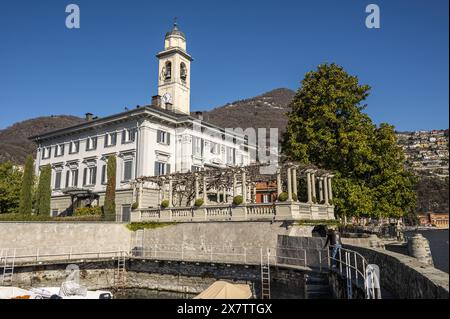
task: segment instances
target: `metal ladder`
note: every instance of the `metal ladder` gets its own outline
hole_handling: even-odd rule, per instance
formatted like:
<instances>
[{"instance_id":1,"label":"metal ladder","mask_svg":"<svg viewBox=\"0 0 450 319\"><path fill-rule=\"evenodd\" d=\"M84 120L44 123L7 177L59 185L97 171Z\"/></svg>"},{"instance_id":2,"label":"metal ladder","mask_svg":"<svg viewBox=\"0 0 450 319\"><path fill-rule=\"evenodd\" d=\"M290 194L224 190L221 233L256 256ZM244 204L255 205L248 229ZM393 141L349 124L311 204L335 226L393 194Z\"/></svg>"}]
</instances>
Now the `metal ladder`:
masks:
<instances>
[{"instance_id":1,"label":"metal ladder","mask_svg":"<svg viewBox=\"0 0 450 319\"><path fill-rule=\"evenodd\" d=\"M268 250L267 252L267 258L266 260L263 256L262 249L261 250L261 298L264 299L269 299L271 298L270 289L270 254Z\"/></svg>"},{"instance_id":2,"label":"metal ladder","mask_svg":"<svg viewBox=\"0 0 450 319\"><path fill-rule=\"evenodd\" d=\"M117 268L115 268L114 273L114 284L116 288L119 288L124 287L126 280L126 256L125 252L121 251L117 257Z\"/></svg>"},{"instance_id":3,"label":"metal ladder","mask_svg":"<svg viewBox=\"0 0 450 319\"><path fill-rule=\"evenodd\" d=\"M16 249L12 249L12 255L9 255L10 251L10 249L3 249L1 252L0 257L0 261L2 261L3 270L1 284L3 286L11 286L14 272L15 259L16 255Z\"/></svg>"},{"instance_id":4,"label":"metal ladder","mask_svg":"<svg viewBox=\"0 0 450 319\"><path fill-rule=\"evenodd\" d=\"M134 243L135 252L135 256L141 257L145 257L144 254L144 235L145 233L143 229L140 229L135 232Z\"/></svg>"}]
</instances>

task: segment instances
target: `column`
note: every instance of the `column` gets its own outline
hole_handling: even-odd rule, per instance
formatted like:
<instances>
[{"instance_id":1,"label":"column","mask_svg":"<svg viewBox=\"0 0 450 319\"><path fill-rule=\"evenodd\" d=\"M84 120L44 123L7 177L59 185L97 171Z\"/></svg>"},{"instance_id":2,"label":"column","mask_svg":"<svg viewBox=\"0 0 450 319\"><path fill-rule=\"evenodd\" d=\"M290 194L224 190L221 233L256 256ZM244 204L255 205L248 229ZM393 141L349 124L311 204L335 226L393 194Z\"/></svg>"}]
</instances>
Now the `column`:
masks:
<instances>
[{"instance_id":1,"label":"column","mask_svg":"<svg viewBox=\"0 0 450 319\"><path fill-rule=\"evenodd\" d=\"M329 200L332 200L333 199L332 188L332 177L334 176L329 176L328 179L328 188L329 196Z\"/></svg>"},{"instance_id":2,"label":"column","mask_svg":"<svg viewBox=\"0 0 450 319\"><path fill-rule=\"evenodd\" d=\"M143 182L139 182L138 199L138 208L142 209L142 205L143 189Z\"/></svg>"},{"instance_id":3,"label":"column","mask_svg":"<svg viewBox=\"0 0 450 319\"><path fill-rule=\"evenodd\" d=\"M256 203L256 197L257 193L256 182L253 186L253 203Z\"/></svg>"},{"instance_id":4,"label":"column","mask_svg":"<svg viewBox=\"0 0 450 319\"><path fill-rule=\"evenodd\" d=\"M195 199L194 201L198 199L199 197L199 185L198 176L199 175L195 174Z\"/></svg>"},{"instance_id":5,"label":"column","mask_svg":"<svg viewBox=\"0 0 450 319\"><path fill-rule=\"evenodd\" d=\"M280 167L277 171L277 196L279 196L282 192L282 188L281 175L281 171Z\"/></svg>"},{"instance_id":6,"label":"column","mask_svg":"<svg viewBox=\"0 0 450 319\"><path fill-rule=\"evenodd\" d=\"M292 176L293 194L296 194L298 201L298 196L297 183L298 185L297 176L297 171L296 167L293 167L292 170Z\"/></svg>"},{"instance_id":7,"label":"column","mask_svg":"<svg viewBox=\"0 0 450 319\"><path fill-rule=\"evenodd\" d=\"M323 204L328 205L329 205L329 199L328 195L329 195L328 189L327 176L325 176L324 181L324 195L325 203Z\"/></svg>"},{"instance_id":8,"label":"column","mask_svg":"<svg viewBox=\"0 0 450 319\"><path fill-rule=\"evenodd\" d=\"M207 203L207 187L206 180L207 182L206 176L203 176L203 199L205 206Z\"/></svg>"},{"instance_id":9,"label":"column","mask_svg":"<svg viewBox=\"0 0 450 319\"><path fill-rule=\"evenodd\" d=\"M237 186L236 173L233 173L233 199L236 195L237 197Z\"/></svg>"},{"instance_id":10,"label":"column","mask_svg":"<svg viewBox=\"0 0 450 319\"><path fill-rule=\"evenodd\" d=\"M319 203L321 203L322 202L324 198L323 193L323 179L324 181L323 177L319 177Z\"/></svg>"},{"instance_id":11,"label":"column","mask_svg":"<svg viewBox=\"0 0 450 319\"><path fill-rule=\"evenodd\" d=\"M292 181L291 168L287 168L287 181L288 199L286 200L291 201L292 201Z\"/></svg>"},{"instance_id":12,"label":"column","mask_svg":"<svg viewBox=\"0 0 450 319\"><path fill-rule=\"evenodd\" d=\"M218 185L216 191L217 204L221 203L220 202L220 188Z\"/></svg>"},{"instance_id":13,"label":"column","mask_svg":"<svg viewBox=\"0 0 450 319\"><path fill-rule=\"evenodd\" d=\"M312 193L313 201L314 203L314 198L317 203L316 185L316 179L315 172L313 172L311 176L312 189Z\"/></svg>"},{"instance_id":14,"label":"column","mask_svg":"<svg viewBox=\"0 0 450 319\"><path fill-rule=\"evenodd\" d=\"M172 199L173 184L172 177L169 176L169 191L168 189L169 195L169 207L172 207L173 206L172 202L173 198Z\"/></svg>"},{"instance_id":15,"label":"column","mask_svg":"<svg viewBox=\"0 0 450 319\"><path fill-rule=\"evenodd\" d=\"M307 181L307 203L311 204L312 203L312 199L311 184L311 173L308 171L306 175Z\"/></svg>"},{"instance_id":16,"label":"column","mask_svg":"<svg viewBox=\"0 0 450 319\"><path fill-rule=\"evenodd\" d=\"M243 203L244 205L247 201L246 186L246 172L244 171L242 171L242 183L241 187L242 191Z\"/></svg>"}]
</instances>

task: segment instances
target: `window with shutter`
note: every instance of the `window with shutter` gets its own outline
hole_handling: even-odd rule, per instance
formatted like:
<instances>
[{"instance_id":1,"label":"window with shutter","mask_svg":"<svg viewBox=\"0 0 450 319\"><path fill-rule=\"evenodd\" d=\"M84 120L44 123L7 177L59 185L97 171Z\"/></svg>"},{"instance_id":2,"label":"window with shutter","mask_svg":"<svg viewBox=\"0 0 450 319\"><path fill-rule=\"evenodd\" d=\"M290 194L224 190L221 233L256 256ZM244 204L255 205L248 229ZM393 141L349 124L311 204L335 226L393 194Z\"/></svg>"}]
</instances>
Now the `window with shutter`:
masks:
<instances>
[{"instance_id":1,"label":"window with shutter","mask_svg":"<svg viewBox=\"0 0 450 319\"><path fill-rule=\"evenodd\" d=\"M59 171L55 173L55 185L54 189L57 190L59 190L61 187L61 176L62 172L60 171Z\"/></svg>"},{"instance_id":2,"label":"window with shutter","mask_svg":"<svg viewBox=\"0 0 450 319\"><path fill-rule=\"evenodd\" d=\"M68 188L69 186L70 172L71 171L67 171L66 174L66 180L65 187Z\"/></svg>"},{"instance_id":3,"label":"window with shutter","mask_svg":"<svg viewBox=\"0 0 450 319\"><path fill-rule=\"evenodd\" d=\"M102 184L106 184L106 167L107 167L105 163L102 167L101 176L101 182Z\"/></svg>"},{"instance_id":4,"label":"window with shutter","mask_svg":"<svg viewBox=\"0 0 450 319\"><path fill-rule=\"evenodd\" d=\"M131 180L132 176L132 161L125 161L124 164L124 176L123 180L126 181L127 181Z\"/></svg>"},{"instance_id":5,"label":"window with shutter","mask_svg":"<svg viewBox=\"0 0 450 319\"><path fill-rule=\"evenodd\" d=\"M96 183L97 167L93 167L92 169L91 178L91 184L93 185L97 184Z\"/></svg>"},{"instance_id":6,"label":"window with shutter","mask_svg":"<svg viewBox=\"0 0 450 319\"><path fill-rule=\"evenodd\" d=\"M170 174L171 172L171 165L169 164L165 164L166 168L165 166L165 175Z\"/></svg>"},{"instance_id":7,"label":"window with shutter","mask_svg":"<svg viewBox=\"0 0 450 319\"><path fill-rule=\"evenodd\" d=\"M72 187L77 187L78 185L78 169L74 170L72 170Z\"/></svg>"},{"instance_id":8,"label":"window with shutter","mask_svg":"<svg viewBox=\"0 0 450 319\"><path fill-rule=\"evenodd\" d=\"M87 179L88 169L86 168L84 168L83 173L83 186L87 185Z\"/></svg>"}]
</instances>

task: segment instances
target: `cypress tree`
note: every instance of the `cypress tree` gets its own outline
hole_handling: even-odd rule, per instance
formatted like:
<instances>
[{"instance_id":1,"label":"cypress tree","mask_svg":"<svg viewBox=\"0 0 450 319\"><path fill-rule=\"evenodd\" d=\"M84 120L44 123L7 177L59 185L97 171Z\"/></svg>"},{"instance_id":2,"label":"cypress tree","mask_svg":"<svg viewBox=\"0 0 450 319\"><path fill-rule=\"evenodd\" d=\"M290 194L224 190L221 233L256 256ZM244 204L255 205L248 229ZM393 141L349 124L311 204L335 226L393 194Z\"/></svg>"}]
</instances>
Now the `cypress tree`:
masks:
<instances>
[{"instance_id":1,"label":"cypress tree","mask_svg":"<svg viewBox=\"0 0 450 319\"><path fill-rule=\"evenodd\" d=\"M42 168L39 179L39 183L37 193L37 214L50 214L51 187L51 165L47 165Z\"/></svg>"},{"instance_id":2,"label":"cypress tree","mask_svg":"<svg viewBox=\"0 0 450 319\"><path fill-rule=\"evenodd\" d=\"M116 179L116 157L113 155L108 158L107 167L107 184L105 197L104 210L104 214L107 219L115 219L115 201Z\"/></svg>"},{"instance_id":3,"label":"cypress tree","mask_svg":"<svg viewBox=\"0 0 450 319\"><path fill-rule=\"evenodd\" d=\"M22 181L22 186L20 194L19 213L24 214L32 214L32 191L34 175L33 173L34 167L34 160L32 156L28 155L26 159L24 171Z\"/></svg>"}]
</instances>

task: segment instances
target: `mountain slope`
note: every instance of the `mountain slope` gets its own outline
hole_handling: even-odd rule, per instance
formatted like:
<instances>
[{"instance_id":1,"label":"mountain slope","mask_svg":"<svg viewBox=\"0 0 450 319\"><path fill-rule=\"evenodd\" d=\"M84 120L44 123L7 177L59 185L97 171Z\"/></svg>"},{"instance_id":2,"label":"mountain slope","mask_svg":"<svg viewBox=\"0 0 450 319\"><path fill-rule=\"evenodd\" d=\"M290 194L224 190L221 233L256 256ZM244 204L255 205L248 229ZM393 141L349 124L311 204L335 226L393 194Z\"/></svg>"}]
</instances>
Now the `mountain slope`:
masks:
<instances>
[{"instance_id":1,"label":"mountain slope","mask_svg":"<svg viewBox=\"0 0 450 319\"><path fill-rule=\"evenodd\" d=\"M36 146L34 142L28 140L28 137L46 132L63 128L81 123L85 120L79 117L64 115L41 117L16 123L9 127L0 131L0 162L11 161L17 164L23 164L27 155L30 154L35 154Z\"/></svg>"},{"instance_id":2,"label":"mountain slope","mask_svg":"<svg viewBox=\"0 0 450 319\"><path fill-rule=\"evenodd\" d=\"M260 128L280 128L280 134L284 132L287 122L286 112L290 111L289 104L296 93L289 89L279 88L255 97L230 103L212 110L203 112L203 119L206 121L224 128L234 128L238 127L245 129L249 127Z\"/></svg>"}]
</instances>

